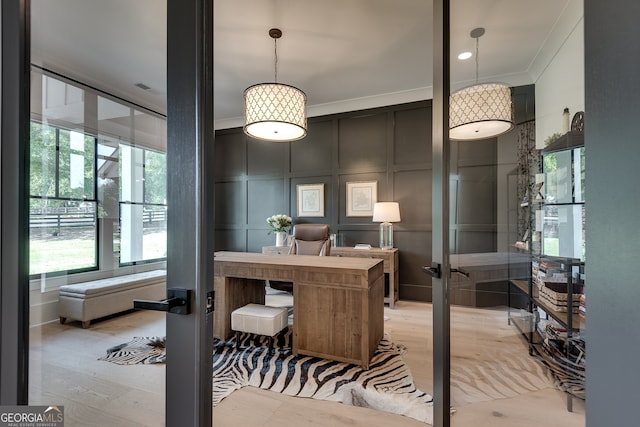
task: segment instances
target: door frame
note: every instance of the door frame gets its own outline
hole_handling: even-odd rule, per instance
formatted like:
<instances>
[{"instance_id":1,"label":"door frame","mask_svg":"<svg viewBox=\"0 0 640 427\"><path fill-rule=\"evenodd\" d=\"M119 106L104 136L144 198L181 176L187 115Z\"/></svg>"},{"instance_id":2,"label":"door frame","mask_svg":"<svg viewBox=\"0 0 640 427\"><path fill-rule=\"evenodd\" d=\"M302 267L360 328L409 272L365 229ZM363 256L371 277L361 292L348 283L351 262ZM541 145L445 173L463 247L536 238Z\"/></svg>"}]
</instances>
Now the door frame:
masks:
<instances>
[{"instance_id":1,"label":"door frame","mask_svg":"<svg viewBox=\"0 0 640 427\"><path fill-rule=\"evenodd\" d=\"M212 377L213 313L207 309L207 296L213 289L213 227L207 226L214 222L213 201L213 157L214 137L213 114L213 0L167 0L167 202L169 206L167 228L167 288L184 288L192 291L191 314L185 315L167 313L166 319L167 349L165 410L167 427L189 426L212 426Z\"/></svg>"},{"instance_id":2,"label":"door frame","mask_svg":"<svg viewBox=\"0 0 640 427\"><path fill-rule=\"evenodd\" d=\"M433 30L434 44L433 61L432 156L432 264L440 264L440 277L432 278L433 342L434 427L450 427L450 267L449 212L450 208L449 197L450 150L449 131L450 57L450 0L433 0Z\"/></svg>"},{"instance_id":3,"label":"door frame","mask_svg":"<svg viewBox=\"0 0 640 427\"><path fill-rule=\"evenodd\" d=\"M1 91L0 176L0 248L0 405L26 405L28 401L28 372L29 339L28 222L27 173L28 167L30 100L30 46L29 27L30 23L29 0L3 0L0 6L1 38Z\"/></svg>"}]
</instances>

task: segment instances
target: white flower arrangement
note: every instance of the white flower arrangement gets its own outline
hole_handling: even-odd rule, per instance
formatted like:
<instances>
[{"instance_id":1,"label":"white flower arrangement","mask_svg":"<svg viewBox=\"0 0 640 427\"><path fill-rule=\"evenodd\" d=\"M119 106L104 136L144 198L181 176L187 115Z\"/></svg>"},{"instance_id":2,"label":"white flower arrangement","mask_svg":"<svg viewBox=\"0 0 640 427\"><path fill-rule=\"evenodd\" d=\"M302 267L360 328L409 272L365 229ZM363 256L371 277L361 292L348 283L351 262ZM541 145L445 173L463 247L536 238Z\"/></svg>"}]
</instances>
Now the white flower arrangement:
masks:
<instances>
[{"instance_id":1,"label":"white flower arrangement","mask_svg":"<svg viewBox=\"0 0 640 427\"><path fill-rule=\"evenodd\" d=\"M266 221L272 229L268 234L275 232L283 232L287 231L286 229L292 225L292 217L282 214L277 214L271 216L266 219Z\"/></svg>"}]
</instances>

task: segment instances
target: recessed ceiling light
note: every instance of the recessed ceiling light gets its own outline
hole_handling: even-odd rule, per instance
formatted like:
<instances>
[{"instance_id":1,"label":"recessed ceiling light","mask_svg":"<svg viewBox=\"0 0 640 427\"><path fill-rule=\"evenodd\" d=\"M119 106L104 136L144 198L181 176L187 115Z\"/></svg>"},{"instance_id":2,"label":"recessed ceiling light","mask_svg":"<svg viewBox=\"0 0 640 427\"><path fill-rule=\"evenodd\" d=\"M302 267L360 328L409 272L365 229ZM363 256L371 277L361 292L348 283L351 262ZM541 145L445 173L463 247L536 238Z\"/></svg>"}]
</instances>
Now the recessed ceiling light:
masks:
<instances>
[{"instance_id":1,"label":"recessed ceiling light","mask_svg":"<svg viewBox=\"0 0 640 427\"><path fill-rule=\"evenodd\" d=\"M460 60L464 60L468 59L472 57L472 53L468 51L464 52L463 52L458 55L458 59Z\"/></svg>"}]
</instances>

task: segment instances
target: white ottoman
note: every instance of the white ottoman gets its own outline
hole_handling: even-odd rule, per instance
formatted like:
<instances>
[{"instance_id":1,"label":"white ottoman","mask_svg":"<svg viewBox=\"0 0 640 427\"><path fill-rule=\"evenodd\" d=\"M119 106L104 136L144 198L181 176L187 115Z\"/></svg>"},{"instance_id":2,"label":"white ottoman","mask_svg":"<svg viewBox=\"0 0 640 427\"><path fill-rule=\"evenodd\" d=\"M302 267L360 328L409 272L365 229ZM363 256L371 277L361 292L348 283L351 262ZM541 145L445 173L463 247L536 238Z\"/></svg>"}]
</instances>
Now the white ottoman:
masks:
<instances>
[{"instance_id":1,"label":"white ottoman","mask_svg":"<svg viewBox=\"0 0 640 427\"><path fill-rule=\"evenodd\" d=\"M273 343L273 337L279 332L288 326L288 311L286 307L275 307L256 304L248 304L233 311L231 317L231 329L236 331L236 348L239 344L239 332L243 332L261 335L269 337L269 348L271 348Z\"/></svg>"}]
</instances>

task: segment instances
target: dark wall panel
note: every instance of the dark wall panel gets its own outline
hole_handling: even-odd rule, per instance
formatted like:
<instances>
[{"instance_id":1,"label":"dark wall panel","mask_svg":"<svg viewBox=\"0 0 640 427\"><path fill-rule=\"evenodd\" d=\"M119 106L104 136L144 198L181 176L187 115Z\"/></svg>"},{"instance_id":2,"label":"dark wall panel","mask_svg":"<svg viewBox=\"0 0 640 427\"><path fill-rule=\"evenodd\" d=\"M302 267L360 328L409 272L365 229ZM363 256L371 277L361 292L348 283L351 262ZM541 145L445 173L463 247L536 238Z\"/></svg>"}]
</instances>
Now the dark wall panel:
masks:
<instances>
[{"instance_id":1,"label":"dark wall panel","mask_svg":"<svg viewBox=\"0 0 640 427\"><path fill-rule=\"evenodd\" d=\"M530 121L535 121L535 85L530 85L514 87L512 90L512 97L514 109L515 124L521 124Z\"/></svg>"},{"instance_id":2,"label":"dark wall panel","mask_svg":"<svg viewBox=\"0 0 640 427\"><path fill-rule=\"evenodd\" d=\"M245 135L241 132L230 133L226 132L221 132L216 134L215 139L215 170L216 178L228 176L240 176L246 173Z\"/></svg>"},{"instance_id":3,"label":"dark wall panel","mask_svg":"<svg viewBox=\"0 0 640 427\"><path fill-rule=\"evenodd\" d=\"M243 225L247 223L246 206L246 193L244 190L245 181L233 181L231 182L217 182L215 185L215 195L216 199L215 208L215 213L216 223L222 225Z\"/></svg>"},{"instance_id":4,"label":"dark wall panel","mask_svg":"<svg viewBox=\"0 0 640 427\"><path fill-rule=\"evenodd\" d=\"M363 116L339 119L338 122L338 155L339 169L345 169L358 170L376 168L385 168L387 160L387 113L379 113Z\"/></svg>"},{"instance_id":5,"label":"dark wall panel","mask_svg":"<svg viewBox=\"0 0 640 427\"><path fill-rule=\"evenodd\" d=\"M329 120L308 123L308 135L298 143L291 144L291 154L290 169L292 173L310 173L331 170L332 166L332 150L331 150L333 138L333 122Z\"/></svg>"},{"instance_id":6,"label":"dark wall panel","mask_svg":"<svg viewBox=\"0 0 640 427\"><path fill-rule=\"evenodd\" d=\"M279 179L249 180L248 185L247 205L248 213L248 226L261 227L268 231L268 226L266 222L266 218L274 214L282 213L284 214L288 213L288 185L285 185L285 180Z\"/></svg>"},{"instance_id":7,"label":"dark wall panel","mask_svg":"<svg viewBox=\"0 0 640 427\"><path fill-rule=\"evenodd\" d=\"M497 151L497 140L493 138L488 140L467 142L456 142L452 144L451 155L450 206L451 217L450 248L452 253L493 252L497 250L497 207L498 203L497 188L497 164L498 160Z\"/></svg>"},{"instance_id":8,"label":"dark wall panel","mask_svg":"<svg viewBox=\"0 0 640 427\"><path fill-rule=\"evenodd\" d=\"M269 229L255 229L251 228L247 230L247 252L261 252L263 246L271 246L275 245L275 238L274 234L269 234Z\"/></svg>"},{"instance_id":9,"label":"dark wall panel","mask_svg":"<svg viewBox=\"0 0 640 427\"><path fill-rule=\"evenodd\" d=\"M413 170L409 171L396 172L394 175L394 199L399 203L401 218L400 227L412 225L418 225L431 227L432 218L431 199L432 187L431 170Z\"/></svg>"},{"instance_id":10,"label":"dark wall panel","mask_svg":"<svg viewBox=\"0 0 640 427\"><path fill-rule=\"evenodd\" d=\"M432 152L431 148L432 110L430 106L423 108L396 111L394 116L394 161L396 165L409 165L432 162Z\"/></svg>"},{"instance_id":11,"label":"dark wall panel","mask_svg":"<svg viewBox=\"0 0 640 427\"><path fill-rule=\"evenodd\" d=\"M457 153L455 158L451 160L457 162L457 167L484 165L495 165L497 157L497 141L494 137L488 140L464 142L454 142L455 148L452 147L452 154Z\"/></svg>"},{"instance_id":12,"label":"dark wall panel","mask_svg":"<svg viewBox=\"0 0 640 427\"><path fill-rule=\"evenodd\" d=\"M459 224L496 224L496 169L494 165L492 166L469 167L460 169L456 183L457 192L456 197L452 200L457 201L457 206L456 217Z\"/></svg>"},{"instance_id":13,"label":"dark wall panel","mask_svg":"<svg viewBox=\"0 0 640 427\"><path fill-rule=\"evenodd\" d=\"M427 301L431 301L431 278L422 271L421 266L430 265L432 251L431 240L432 236L431 231L408 231L396 230L394 233L394 242L396 247L400 248L400 281L401 285L400 294L400 298Z\"/></svg>"},{"instance_id":14,"label":"dark wall panel","mask_svg":"<svg viewBox=\"0 0 640 427\"><path fill-rule=\"evenodd\" d=\"M464 254L473 253L479 253L494 252L496 243L496 234L495 230L481 231L470 231L458 230L456 234L457 241L456 244L456 253Z\"/></svg>"},{"instance_id":15,"label":"dark wall panel","mask_svg":"<svg viewBox=\"0 0 640 427\"><path fill-rule=\"evenodd\" d=\"M247 147L248 155L248 174L251 176L259 175L280 174L284 172L287 165L289 143L275 143L256 140L248 137Z\"/></svg>"},{"instance_id":16,"label":"dark wall panel","mask_svg":"<svg viewBox=\"0 0 640 427\"><path fill-rule=\"evenodd\" d=\"M215 250L218 251L224 250L225 251L235 251L242 252L247 251L247 244L246 231L243 229L217 229L215 235Z\"/></svg>"}]
</instances>

